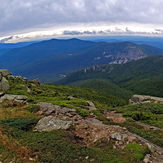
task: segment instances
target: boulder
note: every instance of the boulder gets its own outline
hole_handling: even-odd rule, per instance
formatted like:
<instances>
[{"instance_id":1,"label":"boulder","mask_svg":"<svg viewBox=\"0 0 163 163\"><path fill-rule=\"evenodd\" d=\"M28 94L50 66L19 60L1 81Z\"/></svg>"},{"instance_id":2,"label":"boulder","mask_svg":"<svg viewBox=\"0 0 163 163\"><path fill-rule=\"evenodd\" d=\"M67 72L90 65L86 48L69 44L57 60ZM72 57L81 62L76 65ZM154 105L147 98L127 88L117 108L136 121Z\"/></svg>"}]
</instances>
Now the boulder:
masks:
<instances>
[{"instance_id":1,"label":"boulder","mask_svg":"<svg viewBox=\"0 0 163 163\"><path fill-rule=\"evenodd\" d=\"M10 71L6 69L1 69L0 72L0 91L4 91L2 90L8 91L10 88L8 80L5 78L11 76L12 75Z\"/></svg>"},{"instance_id":2,"label":"boulder","mask_svg":"<svg viewBox=\"0 0 163 163\"><path fill-rule=\"evenodd\" d=\"M88 107L90 111L95 110L97 110L95 106L91 101L87 101L89 105Z\"/></svg>"},{"instance_id":3,"label":"boulder","mask_svg":"<svg viewBox=\"0 0 163 163\"><path fill-rule=\"evenodd\" d=\"M11 89L10 88L8 80L4 77L3 76L0 82L0 91L5 91L3 90L7 91Z\"/></svg>"},{"instance_id":4,"label":"boulder","mask_svg":"<svg viewBox=\"0 0 163 163\"><path fill-rule=\"evenodd\" d=\"M20 102L24 104L26 104L28 99L28 97L24 95L15 95L7 94L3 94L0 98L0 102L2 102L4 100L8 100Z\"/></svg>"},{"instance_id":5,"label":"boulder","mask_svg":"<svg viewBox=\"0 0 163 163\"><path fill-rule=\"evenodd\" d=\"M37 85L42 85L39 79L36 79L32 80L33 83Z\"/></svg>"},{"instance_id":6,"label":"boulder","mask_svg":"<svg viewBox=\"0 0 163 163\"><path fill-rule=\"evenodd\" d=\"M144 95L133 95L129 101L129 104L146 103L147 102L162 103L163 103L163 98L150 96Z\"/></svg>"},{"instance_id":7,"label":"boulder","mask_svg":"<svg viewBox=\"0 0 163 163\"><path fill-rule=\"evenodd\" d=\"M2 80L3 76L1 72L0 73L0 82Z\"/></svg>"},{"instance_id":8,"label":"boulder","mask_svg":"<svg viewBox=\"0 0 163 163\"><path fill-rule=\"evenodd\" d=\"M1 69L0 72L2 73L3 77L6 77L12 75L12 74L9 70L5 69Z\"/></svg>"},{"instance_id":9,"label":"boulder","mask_svg":"<svg viewBox=\"0 0 163 163\"><path fill-rule=\"evenodd\" d=\"M35 127L33 131L40 131L38 132L46 131L48 132L54 130L63 129L67 129L71 127L73 123L72 121L65 121L58 119L57 118L52 116L47 116L49 117L45 117L39 120L39 121Z\"/></svg>"},{"instance_id":10,"label":"boulder","mask_svg":"<svg viewBox=\"0 0 163 163\"><path fill-rule=\"evenodd\" d=\"M66 108L55 105L53 105L49 103L39 102L41 103L36 104L39 105L41 108L43 113L47 116L53 113L57 114L56 115L60 114L64 115L69 114L70 116L74 116L76 114L76 110L74 109Z\"/></svg>"}]
</instances>

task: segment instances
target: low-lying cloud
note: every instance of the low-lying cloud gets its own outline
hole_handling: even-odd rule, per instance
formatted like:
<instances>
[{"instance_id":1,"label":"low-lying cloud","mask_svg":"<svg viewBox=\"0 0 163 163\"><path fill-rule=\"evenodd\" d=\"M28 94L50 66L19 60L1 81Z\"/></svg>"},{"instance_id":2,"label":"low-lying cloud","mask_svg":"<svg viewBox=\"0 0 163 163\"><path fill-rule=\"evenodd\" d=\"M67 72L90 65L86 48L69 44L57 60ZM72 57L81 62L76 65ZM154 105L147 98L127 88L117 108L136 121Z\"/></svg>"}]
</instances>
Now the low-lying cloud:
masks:
<instances>
[{"instance_id":1,"label":"low-lying cloud","mask_svg":"<svg viewBox=\"0 0 163 163\"><path fill-rule=\"evenodd\" d=\"M107 28L102 30L100 29L89 29L85 30L81 29L75 30L65 30L55 31L37 32L24 34L11 36L2 38L0 38L0 43L17 42L34 40L38 39L47 38L64 37L70 37L89 36L97 36L116 35L133 35L156 36L163 36L163 30L161 29L151 29L147 31L146 28L139 30L141 29L134 30L136 29L131 29L128 27L124 27L120 28L116 27L110 27L112 28Z\"/></svg>"}]
</instances>

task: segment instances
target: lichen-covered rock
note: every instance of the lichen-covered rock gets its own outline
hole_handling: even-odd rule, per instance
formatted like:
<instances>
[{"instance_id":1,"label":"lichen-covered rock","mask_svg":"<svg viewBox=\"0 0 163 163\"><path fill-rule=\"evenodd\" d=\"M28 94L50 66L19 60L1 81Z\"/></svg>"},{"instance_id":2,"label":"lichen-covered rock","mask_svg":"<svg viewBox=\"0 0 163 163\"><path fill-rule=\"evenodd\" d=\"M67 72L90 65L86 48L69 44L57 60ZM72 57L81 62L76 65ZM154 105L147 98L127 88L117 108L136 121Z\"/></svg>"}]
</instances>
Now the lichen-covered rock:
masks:
<instances>
[{"instance_id":1,"label":"lichen-covered rock","mask_svg":"<svg viewBox=\"0 0 163 163\"><path fill-rule=\"evenodd\" d=\"M120 133L116 132L115 133L110 135L110 138L113 139L118 140L118 141L122 140L122 135L121 137Z\"/></svg>"},{"instance_id":2,"label":"lichen-covered rock","mask_svg":"<svg viewBox=\"0 0 163 163\"><path fill-rule=\"evenodd\" d=\"M63 129L67 129L72 126L73 122L71 121L64 121L56 118L52 116L47 116L49 117L45 117L41 119L40 119L36 126L35 125L34 131L40 131L38 132L46 131L48 132L54 130Z\"/></svg>"}]
</instances>

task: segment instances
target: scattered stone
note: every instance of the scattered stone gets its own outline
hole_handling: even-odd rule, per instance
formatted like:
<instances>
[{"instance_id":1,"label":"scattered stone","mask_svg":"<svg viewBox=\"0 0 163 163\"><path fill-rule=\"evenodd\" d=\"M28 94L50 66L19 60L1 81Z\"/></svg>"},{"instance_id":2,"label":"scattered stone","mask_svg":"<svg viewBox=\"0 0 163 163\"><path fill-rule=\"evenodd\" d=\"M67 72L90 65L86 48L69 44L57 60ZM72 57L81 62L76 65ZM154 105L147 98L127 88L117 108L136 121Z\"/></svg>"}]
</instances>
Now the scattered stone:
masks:
<instances>
[{"instance_id":1,"label":"scattered stone","mask_svg":"<svg viewBox=\"0 0 163 163\"><path fill-rule=\"evenodd\" d=\"M70 100L73 99L77 99L71 96L68 96L69 101Z\"/></svg>"},{"instance_id":2,"label":"scattered stone","mask_svg":"<svg viewBox=\"0 0 163 163\"><path fill-rule=\"evenodd\" d=\"M86 156L85 159L88 159L89 157L90 156Z\"/></svg>"},{"instance_id":3,"label":"scattered stone","mask_svg":"<svg viewBox=\"0 0 163 163\"><path fill-rule=\"evenodd\" d=\"M121 113L115 113L115 111L105 111L104 113L107 119L108 119L112 122L118 123L122 123L126 121L126 120Z\"/></svg>"},{"instance_id":4,"label":"scattered stone","mask_svg":"<svg viewBox=\"0 0 163 163\"><path fill-rule=\"evenodd\" d=\"M100 126L104 124L100 121L96 119L92 118L87 118L85 121L86 124L91 124Z\"/></svg>"},{"instance_id":5,"label":"scattered stone","mask_svg":"<svg viewBox=\"0 0 163 163\"><path fill-rule=\"evenodd\" d=\"M46 131L48 132L54 130L63 129L67 129L73 125L73 122L71 121L65 121L58 119L57 118L52 116L47 116L49 117L45 117L39 120L39 121L34 129L34 131L40 131L38 132Z\"/></svg>"}]
</instances>

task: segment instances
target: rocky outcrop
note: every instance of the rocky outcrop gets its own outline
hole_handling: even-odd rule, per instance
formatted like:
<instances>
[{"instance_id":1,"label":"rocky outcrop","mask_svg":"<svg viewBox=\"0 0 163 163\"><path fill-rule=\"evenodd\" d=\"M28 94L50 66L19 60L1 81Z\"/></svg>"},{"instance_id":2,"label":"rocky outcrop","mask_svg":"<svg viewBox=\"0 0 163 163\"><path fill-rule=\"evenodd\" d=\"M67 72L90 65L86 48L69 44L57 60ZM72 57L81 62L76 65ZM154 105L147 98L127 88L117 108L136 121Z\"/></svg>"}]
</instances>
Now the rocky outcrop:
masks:
<instances>
[{"instance_id":1,"label":"rocky outcrop","mask_svg":"<svg viewBox=\"0 0 163 163\"><path fill-rule=\"evenodd\" d=\"M146 103L148 102L152 103L150 102L157 103L163 103L163 98L150 96L142 95L133 95L129 101L129 104Z\"/></svg>"},{"instance_id":2,"label":"rocky outcrop","mask_svg":"<svg viewBox=\"0 0 163 163\"><path fill-rule=\"evenodd\" d=\"M58 119L57 118L52 116L47 116L49 117L45 117L39 120L39 121L35 127L33 131L40 131L38 132L46 131L48 132L54 130L63 129L67 129L72 126L73 122L71 121L65 121Z\"/></svg>"},{"instance_id":3,"label":"rocky outcrop","mask_svg":"<svg viewBox=\"0 0 163 163\"><path fill-rule=\"evenodd\" d=\"M32 82L37 85L42 85L39 79L35 79L30 82Z\"/></svg>"},{"instance_id":4,"label":"rocky outcrop","mask_svg":"<svg viewBox=\"0 0 163 163\"><path fill-rule=\"evenodd\" d=\"M47 116L51 115L56 117L62 120L66 120L75 122L76 121L81 120L82 118L81 116L77 114L75 109L66 108L55 105L53 105L49 103L46 103L42 102L37 104L39 107L40 105L40 111L36 113L36 115L40 115Z\"/></svg>"},{"instance_id":5,"label":"rocky outcrop","mask_svg":"<svg viewBox=\"0 0 163 163\"><path fill-rule=\"evenodd\" d=\"M5 78L8 77L12 76L11 72L10 71L5 69L1 69L0 72L0 91L5 91L3 90L7 91L11 89L10 88L8 80Z\"/></svg>"},{"instance_id":6,"label":"rocky outcrop","mask_svg":"<svg viewBox=\"0 0 163 163\"><path fill-rule=\"evenodd\" d=\"M75 136L80 138L87 146L92 146L102 139L103 140L110 142L113 146L114 149L121 149L123 150L128 144L133 143L139 144L140 146L144 145L148 147L151 152L151 154L146 156L144 160L144 162L151 161L151 163L158 163L162 161L163 159L163 149L156 145L141 137L126 130L126 128L114 125L105 125L101 123L101 121L96 120L95 123L88 123L86 120L82 120L80 124L75 126ZM89 120L89 122L94 122L94 120Z\"/></svg>"},{"instance_id":7,"label":"rocky outcrop","mask_svg":"<svg viewBox=\"0 0 163 163\"><path fill-rule=\"evenodd\" d=\"M1 69L0 72L1 73L3 77L8 77L12 76L12 74L9 70L5 69Z\"/></svg>"},{"instance_id":8,"label":"rocky outcrop","mask_svg":"<svg viewBox=\"0 0 163 163\"><path fill-rule=\"evenodd\" d=\"M2 92L0 92L0 102L5 101L3 100L8 100L15 101L25 104L27 103L28 97L24 95L16 95L6 94Z\"/></svg>"}]
</instances>

